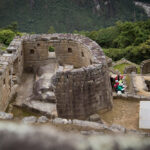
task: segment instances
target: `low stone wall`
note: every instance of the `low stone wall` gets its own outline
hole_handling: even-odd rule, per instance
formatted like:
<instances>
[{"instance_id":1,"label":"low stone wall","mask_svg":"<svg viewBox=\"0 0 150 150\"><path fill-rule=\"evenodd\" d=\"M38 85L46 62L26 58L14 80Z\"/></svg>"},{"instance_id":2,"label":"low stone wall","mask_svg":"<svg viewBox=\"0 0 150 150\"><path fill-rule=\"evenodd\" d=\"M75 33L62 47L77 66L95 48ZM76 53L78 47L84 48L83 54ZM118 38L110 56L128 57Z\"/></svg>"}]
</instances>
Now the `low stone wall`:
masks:
<instances>
[{"instance_id":1,"label":"low stone wall","mask_svg":"<svg viewBox=\"0 0 150 150\"><path fill-rule=\"evenodd\" d=\"M126 58L122 58L122 59L114 63L113 66L119 65L125 63L135 66L139 66L138 65L125 59Z\"/></svg>"},{"instance_id":2,"label":"low stone wall","mask_svg":"<svg viewBox=\"0 0 150 150\"><path fill-rule=\"evenodd\" d=\"M49 126L50 127L33 127L25 125L20 125L7 123L1 123L0 126L0 137L1 141L0 148L2 150L11 150L9 149L16 150L34 150L32 149L41 150L72 150L101 150L99 149L108 150L125 150L129 149L136 150L146 150L150 149L150 139L148 138L139 137L135 136L99 136L101 135L93 136L87 136L89 137L82 136L78 134L71 134L63 133Z\"/></svg>"},{"instance_id":3,"label":"low stone wall","mask_svg":"<svg viewBox=\"0 0 150 150\"><path fill-rule=\"evenodd\" d=\"M119 99L130 100L143 101L150 101L150 97L148 97L140 95L130 93L126 93L124 94L118 95L115 93L113 93L113 98L115 99Z\"/></svg>"},{"instance_id":4,"label":"low stone wall","mask_svg":"<svg viewBox=\"0 0 150 150\"><path fill-rule=\"evenodd\" d=\"M124 70L124 74L131 74L132 72L137 73L137 67L132 65L128 66L126 66Z\"/></svg>"},{"instance_id":5,"label":"low stone wall","mask_svg":"<svg viewBox=\"0 0 150 150\"><path fill-rule=\"evenodd\" d=\"M146 60L142 62L140 68L141 66L141 74L149 74L150 72L150 59L149 59L147 60Z\"/></svg>"}]
</instances>

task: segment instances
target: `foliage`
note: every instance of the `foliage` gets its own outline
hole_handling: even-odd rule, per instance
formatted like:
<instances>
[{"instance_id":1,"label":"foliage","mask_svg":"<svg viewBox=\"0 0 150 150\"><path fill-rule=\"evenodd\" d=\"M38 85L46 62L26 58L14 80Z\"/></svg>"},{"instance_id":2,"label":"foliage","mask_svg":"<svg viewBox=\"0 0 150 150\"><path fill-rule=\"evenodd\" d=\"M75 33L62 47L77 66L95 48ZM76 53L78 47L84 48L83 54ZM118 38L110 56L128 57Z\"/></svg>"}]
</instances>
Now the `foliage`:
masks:
<instances>
[{"instance_id":1,"label":"foliage","mask_svg":"<svg viewBox=\"0 0 150 150\"><path fill-rule=\"evenodd\" d=\"M115 61L119 60L124 57L125 58L128 60L129 60L135 63L140 64L143 60L150 59L150 39L146 41L147 42L142 43L138 46L130 46L126 48L122 49L115 48L105 49L104 50L105 54L109 57L110 57Z\"/></svg>"},{"instance_id":2,"label":"foliage","mask_svg":"<svg viewBox=\"0 0 150 150\"><path fill-rule=\"evenodd\" d=\"M131 46L126 48L126 58L129 60L133 60L133 62L139 63L144 60L149 59L150 59L150 39L148 40L147 41L143 43L138 46Z\"/></svg>"},{"instance_id":3,"label":"foliage","mask_svg":"<svg viewBox=\"0 0 150 150\"><path fill-rule=\"evenodd\" d=\"M48 31L49 34L56 33L56 32L53 26L50 26L50 27Z\"/></svg>"},{"instance_id":4,"label":"foliage","mask_svg":"<svg viewBox=\"0 0 150 150\"><path fill-rule=\"evenodd\" d=\"M12 22L12 23L8 25L3 29L7 29L12 31L16 33L17 33L18 29L18 23L16 22Z\"/></svg>"},{"instance_id":5,"label":"foliage","mask_svg":"<svg viewBox=\"0 0 150 150\"><path fill-rule=\"evenodd\" d=\"M7 29L3 30L0 30L0 43L2 43L6 45L9 45L10 43L13 39L15 37L15 33L12 31L8 29L6 30Z\"/></svg>"},{"instance_id":6,"label":"foliage","mask_svg":"<svg viewBox=\"0 0 150 150\"><path fill-rule=\"evenodd\" d=\"M149 28L148 30L144 28L145 27L141 25L145 25L148 24L150 28L150 20L148 21L143 23L141 22L131 23L133 22L124 22L126 23L119 22L116 24L117 30L118 28L119 35L113 40L114 46L115 47L120 48L124 48L131 45L138 45L143 42L147 40L150 32Z\"/></svg>"},{"instance_id":7,"label":"foliage","mask_svg":"<svg viewBox=\"0 0 150 150\"><path fill-rule=\"evenodd\" d=\"M117 22L115 26L100 29L100 30L88 32L86 31L79 31L81 32L75 31L74 33L82 34L83 35L87 36L92 39L96 41L102 48L103 46L104 51L107 56L112 58L115 61L119 60L124 57L129 60L131 61L139 64L142 61L150 58L150 44L149 46L150 38L150 20L146 20L148 21L130 22L120 22L122 21Z\"/></svg>"},{"instance_id":8,"label":"foliage","mask_svg":"<svg viewBox=\"0 0 150 150\"><path fill-rule=\"evenodd\" d=\"M110 27L108 28L101 29L98 31L98 35L96 41L103 47L113 47L113 43L114 39L118 36L119 33L117 28L115 27Z\"/></svg>"},{"instance_id":9,"label":"foliage","mask_svg":"<svg viewBox=\"0 0 150 150\"><path fill-rule=\"evenodd\" d=\"M49 48L49 52L54 52L55 50L53 46L50 46Z\"/></svg>"},{"instance_id":10,"label":"foliage","mask_svg":"<svg viewBox=\"0 0 150 150\"><path fill-rule=\"evenodd\" d=\"M142 8L135 6L132 0L111 0L107 3L103 0L97 0L100 4L101 8L100 11L95 11L96 7L93 0L31 0L19 0L0 0L0 28L7 25L14 21L18 21L19 29L22 32L26 32L31 33L29 32L42 33L47 33L50 26L53 26L57 32L72 32L75 30L81 31L82 30L86 30L90 31L93 30L97 30L102 27L107 27L115 24L116 21L120 20L124 21L126 20L130 21L141 20L147 19L147 16Z\"/></svg>"},{"instance_id":11,"label":"foliage","mask_svg":"<svg viewBox=\"0 0 150 150\"><path fill-rule=\"evenodd\" d=\"M124 49L114 48L109 48L107 49L103 49L105 54L109 57L113 59L115 61L119 60L125 56L125 50Z\"/></svg>"}]
</instances>

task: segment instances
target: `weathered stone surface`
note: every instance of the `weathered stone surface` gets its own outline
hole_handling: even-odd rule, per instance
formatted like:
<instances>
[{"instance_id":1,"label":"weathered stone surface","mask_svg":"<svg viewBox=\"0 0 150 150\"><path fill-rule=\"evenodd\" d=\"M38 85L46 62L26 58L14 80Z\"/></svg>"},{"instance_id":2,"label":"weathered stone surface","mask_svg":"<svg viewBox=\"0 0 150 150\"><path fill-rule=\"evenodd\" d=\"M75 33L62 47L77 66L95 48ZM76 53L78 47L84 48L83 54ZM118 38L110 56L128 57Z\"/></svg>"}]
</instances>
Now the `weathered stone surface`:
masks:
<instances>
[{"instance_id":1,"label":"weathered stone surface","mask_svg":"<svg viewBox=\"0 0 150 150\"><path fill-rule=\"evenodd\" d=\"M107 125L94 122L86 121L78 120L74 119L73 122L73 124L79 126L83 127L87 127L97 129L104 129L108 127Z\"/></svg>"},{"instance_id":2,"label":"weathered stone surface","mask_svg":"<svg viewBox=\"0 0 150 150\"><path fill-rule=\"evenodd\" d=\"M73 122L70 120L59 118L54 118L56 119L52 120L53 123L58 124L71 124Z\"/></svg>"},{"instance_id":3,"label":"weathered stone surface","mask_svg":"<svg viewBox=\"0 0 150 150\"><path fill-rule=\"evenodd\" d=\"M104 133L102 132L97 132L93 130L89 130L91 131L81 131L80 133L83 135L89 136L90 135L104 135Z\"/></svg>"},{"instance_id":4,"label":"weathered stone surface","mask_svg":"<svg viewBox=\"0 0 150 150\"><path fill-rule=\"evenodd\" d=\"M13 119L13 114L10 113L0 112L0 119L5 120L9 120Z\"/></svg>"},{"instance_id":5,"label":"weathered stone surface","mask_svg":"<svg viewBox=\"0 0 150 150\"><path fill-rule=\"evenodd\" d=\"M120 125L113 124L113 125L109 127L109 131L110 130L116 133L125 133L126 132L126 128L125 128Z\"/></svg>"},{"instance_id":6,"label":"weathered stone surface","mask_svg":"<svg viewBox=\"0 0 150 150\"><path fill-rule=\"evenodd\" d=\"M124 70L124 74L131 74L132 72L137 73L137 67L132 65L130 66L126 66Z\"/></svg>"},{"instance_id":7,"label":"weathered stone surface","mask_svg":"<svg viewBox=\"0 0 150 150\"><path fill-rule=\"evenodd\" d=\"M0 149L3 150L33 150L33 149L38 150L69 150L102 150L149 150L150 148L150 138L137 137L133 136L123 136L125 137L119 136L93 136L87 137L76 134L68 134L59 132L54 129L55 128L49 127L38 128L36 127L30 127L26 125L23 125L0 123Z\"/></svg>"},{"instance_id":8,"label":"weathered stone surface","mask_svg":"<svg viewBox=\"0 0 150 150\"><path fill-rule=\"evenodd\" d=\"M33 94L32 99L35 99L43 101L51 102L55 103L56 101L56 99L52 83L51 82L52 73L45 73L47 74L43 74L34 84L33 89Z\"/></svg>"},{"instance_id":9,"label":"weathered stone surface","mask_svg":"<svg viewBox=\"0 0 150 150\"><path fill-rule=\"evenodd\" d=\"M147 60L146 60L142 62L140 68L141 66L141 74L149 74L150 72L150 59L149 59Z\"/></svg>"},{"instance_id":10,"label":"weathered stone surface","mask_svg":"<svg viewBox=\"0 0 150 150\"><path fill-rule=\"evenodd\" d=\"M56 104L43 102L39 101L34 101L36 100L32 101L34 100L30 101L26 101L23 105L29 109L37 111L44 115L46 115L52 117L56 117L57 115L56 108Z\"/></svg>"},{"instance_id":11,"label":"weathered stone surface","mask_svg":"<svg viewBox=\"0 0 150 150\"><path fill-rule=\"evenodd\" d=\"M98 114L94 114L90 116L89 119L91 121L100 121L100 116Z\"/></svg>"},{"instance_id":12,"label":"weathered stone surface","mask_svg":"<svg viewBox=\"0 0 150 150\"><path fill-rule=\"evenodd\" d=\"M33 116L29 116L31 117L24 117L22 120L23 123L32 124L32 123L36 123L37 119L37 117Z\"/></svg>"},{"instance_id":13,"label":"weathered stone surface","mask_svg":"<svg viewBox=\"0 0 150 150\"><path fill-rule=\"evenodd\" d=\"M38 118L37 122L40 123L45 123L49 121L49 120L46 116L42 116Z\"/></svg>"}]
</instances>

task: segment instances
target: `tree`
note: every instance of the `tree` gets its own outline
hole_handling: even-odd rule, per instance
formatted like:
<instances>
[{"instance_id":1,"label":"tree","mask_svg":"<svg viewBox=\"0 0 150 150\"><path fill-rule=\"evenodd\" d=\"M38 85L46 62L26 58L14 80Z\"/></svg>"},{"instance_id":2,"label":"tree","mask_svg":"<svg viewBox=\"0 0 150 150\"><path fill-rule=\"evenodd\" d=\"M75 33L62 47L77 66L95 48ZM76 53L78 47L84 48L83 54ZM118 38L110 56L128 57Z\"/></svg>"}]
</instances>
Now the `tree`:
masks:
<instances>
[{"instance_id":1,"label":"tree","mask_svg":"<svg viewBox=\"0 0 150 150\"><path fill-rule=\"evenodd\" d=\"M4 29L12 30L12 31L16 33L18 29L18 23L16 22L12 22L11 24L6 26Z\"/></svg>"},{"instance_id":2,"label":"tree","mask_svg":"<svg viewBox=\"0 0 150 150\"><path fill-rule=\"evenodd\" d=\"M5 28L4 30L0 30L0 43L2 43L6 45L9 45L11 41L12 41L15 36L15 33L11 30L6 29L8 30L6 30Z\"/></svg>"},{"instance_id":3,"label":"tree","mask_svg":"<svg viewBox=\"0 0 150 150\"><path fill-rule=\"evenodd\" d=\"M56 33L56 32L53 26L50 26L50 27L48 31L49 34Z\"/></svg>"}]
</instances>

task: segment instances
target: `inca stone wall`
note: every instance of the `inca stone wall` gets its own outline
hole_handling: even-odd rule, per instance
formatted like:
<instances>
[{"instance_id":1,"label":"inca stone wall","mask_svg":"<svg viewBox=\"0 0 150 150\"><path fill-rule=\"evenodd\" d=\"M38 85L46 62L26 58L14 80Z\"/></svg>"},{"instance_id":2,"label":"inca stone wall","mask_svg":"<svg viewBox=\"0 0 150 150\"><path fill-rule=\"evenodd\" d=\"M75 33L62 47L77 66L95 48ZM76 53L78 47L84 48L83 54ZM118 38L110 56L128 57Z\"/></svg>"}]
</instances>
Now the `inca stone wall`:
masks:
<instances>
[{"instance_id":1,"label":"inca stone wall","mask_svg":"<svg viewBox=\"0 0 150 150\"><path fill-rule=\"evenodd\" d=\"M58 65L63 65L67 64L68 65L72 65L76 68L79 68L83 66L87 66L90 65L91 61L92 53L89 51L87 51L87 48L83 45L76 41L75 41L72 39L71 38L72 35L70 33L70 39L63 38L63 34L58 34L54 36L47 35L39 36L37 36L33 35L24 40L24 50L25 66L26 69L33 68L40 65L45 64L46 64L48 60L50 61L49 57L48 50L50 46L54 47L58 63L60 64Z\"/></svg>"},{"instance_id":2,"label":"inca stone wall","mask_svg":"<svg viewBox=\"0 0 150 150\"><path fill-rule=\"evenodd\" d=\"M2 108L4 107L2 103L6 102L8 105L8 97L11 97L12 92L8 92L11 87L19 83L22 75L23 69L29 72L36 71L38 67L43 65L47 65L54 61L58 64L59 68L52 78L57 104L58 116L66 118L76 118L83 119L94 113L99 110L104 109L110 109L112 106L112 92L110 82L110 77L109 77L107 64L105 56L98 44L88 38L84 37L80 35L66 34L51 34L47 35L26 35L18 39L14 39L6 51L10 54L4 54L9 55L12 61L7 63L5 71L3 71L2 76L3 79L0 80L2 87L6 84L6 91L0 90L0 92L3 96L2 100L0 100L0 104ZM56 57L55 60L50 57L49 47L51 46L54 47ZM66 70L64 65L71 65L72 67ZM12 74L9 68L9 65L12 70ZM6 81L2 80L6 77Z\"/></svg>"},{"instance_id":3,"label":"inca stone wall","mask_svg":"<svg viewBox=\"0 0 150 150\"><path fill-rule=\"evenodd\" d=\"M124 74L131 74L132 72L137 73L137 67L132 65L128 66L126 66L124 70Z\"/></svg>"},{"instance_id":4,"label":"inca stone wall","mask_svg":"<svg viewBox=\"0 0 150 150\"><path fill-rule=\"evenodd\" d=\"M22 75L23 69L23 57L22 44L22 40L20 39L14 39L11 43L9 47L7 49L7 53L6 53L1 56L0 57L0 111L5 111L10 100L14 93L15 93L16 89L17 86L20 81Z\"/></svg>"},{"instance_id":5,"label":"inca stone wall","mask_svg":"<svg viewBox=\"0 0 150 150\"><path fill-rule=\"evenodd\" d=\"M85 119L85 118L99 110L106 108L106 109L110 109L112 106L112 93L110 84L110 80L108 72L108 69L105 56L104 56L103 52L99 46L93 41L87 38L80 36L73 36L67 37L64 34L64 38L75 40L78 44L84 48L84 52L88 54L87 59L87 63L82 63L83 61L76 62L78 67L80 66L80 68L71 70L65 71L58 70L56 74L53 78L53 83L55 86L55 93L57 100L57 108L58 114L60 117L69 118L76 118ZM76 57L76 61L80 60L80 56L78 59ZM72 51L76 51L76 49L74 50ZM57 57L57 52L56 55Z\"/></svg>"},{"instance_id":6,"label":"inca stone wall","mask_svg":"<svg viewBox=\"0 0 150 150\"><path fill-rule=\"evenodd\" d=\"M57 107L58 115L63 118L76 118L85 119L85 118L99 110L106 108L106 109L110 109L112 106L112 99L111 90L109 82L109 78L105 67L100 64L98 65L99 64L91 66L90 66L86 68L77 69L72 71L62 72L57 72L55 80L56 84L56 87L55 94L57 98Z\"/></svg>"},{"instance_id":7,"label":"inca stone wall","mask_svg":"<svg viewBox=\"0 0 150 150\"><path fill-rule=\"evenodd\" d=\"M142 74L146 74L150 73L150 59L146 60L141 63L141 72Z\"/></svg>"}]
</instances>

